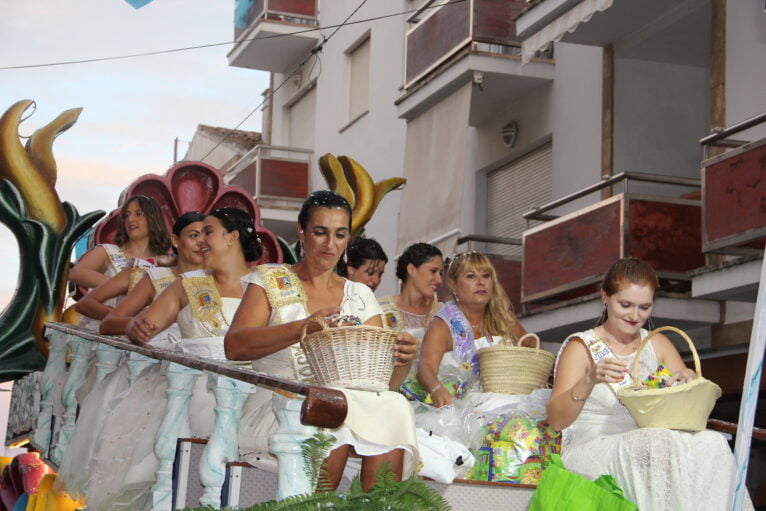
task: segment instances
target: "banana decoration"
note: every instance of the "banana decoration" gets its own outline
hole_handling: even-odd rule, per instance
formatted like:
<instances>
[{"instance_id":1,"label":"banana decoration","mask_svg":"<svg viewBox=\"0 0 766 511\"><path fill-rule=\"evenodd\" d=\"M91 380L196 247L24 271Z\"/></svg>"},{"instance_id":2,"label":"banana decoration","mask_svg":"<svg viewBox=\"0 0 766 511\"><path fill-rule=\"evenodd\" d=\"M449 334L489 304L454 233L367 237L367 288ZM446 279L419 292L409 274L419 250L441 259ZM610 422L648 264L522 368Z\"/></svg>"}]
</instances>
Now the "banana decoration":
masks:
<instances>
[{"instance_id":1,"label":"banana decoration","mask_svg":"<svg viewBox=\"0 0 766 511\"><path fill-rule=\"evenodd\" d=\"M57 168L51 145L57 136L71 127L77 120L81 109L66 110L50 123L35 131L24 147L21 142L18 133L23 113L35 104L29 99L13 104L0 118L0 221L15 235L19 248L19 275L15 294L0 316L0 381L13 380L42 367L48 349L43 334L44 322L61 320L68 276L69 261L74 244L105 212L97 211L80 216L74 206L66 202L62 203L55 190Z\"/></svg>"},{"instance_id":2,"label":"banana decoration","mask_svg":"<svg viewBox=\"0 0 766 511\"><path fill-rule=\"evenodd\" d=\"M336 157L329 153L320 157L319 162L320 169L330 189L338 193L349 201L352 208L352 235L360 235L374 213L383 197L392 190L401 189L406 183L406 179L398 177L388 178L375 183L365 168L356 161L347 156Z\"/></svg>"}]
</instances>

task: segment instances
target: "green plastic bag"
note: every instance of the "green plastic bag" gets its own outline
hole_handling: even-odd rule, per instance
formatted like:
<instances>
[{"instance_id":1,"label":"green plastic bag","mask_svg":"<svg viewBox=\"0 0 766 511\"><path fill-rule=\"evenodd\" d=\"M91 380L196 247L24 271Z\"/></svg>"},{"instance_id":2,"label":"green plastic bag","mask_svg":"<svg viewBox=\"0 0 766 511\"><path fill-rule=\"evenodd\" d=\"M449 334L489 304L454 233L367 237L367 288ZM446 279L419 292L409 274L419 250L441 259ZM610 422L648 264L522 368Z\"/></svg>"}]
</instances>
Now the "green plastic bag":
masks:
<instances>
[{"instance_id":1,"label":"green plastic bag","mask_svg":"<svg viewBox=\"0 0 766 511\"><path fill-rule=\"evenodd\" d=\"M613 477L609 475L603 475L594 481L573 473L566 470L558 454L551 454L551 461L546 468L530 503L529 511L637 511L637 506L626 498Z\"/></svg>"}]
</instances>

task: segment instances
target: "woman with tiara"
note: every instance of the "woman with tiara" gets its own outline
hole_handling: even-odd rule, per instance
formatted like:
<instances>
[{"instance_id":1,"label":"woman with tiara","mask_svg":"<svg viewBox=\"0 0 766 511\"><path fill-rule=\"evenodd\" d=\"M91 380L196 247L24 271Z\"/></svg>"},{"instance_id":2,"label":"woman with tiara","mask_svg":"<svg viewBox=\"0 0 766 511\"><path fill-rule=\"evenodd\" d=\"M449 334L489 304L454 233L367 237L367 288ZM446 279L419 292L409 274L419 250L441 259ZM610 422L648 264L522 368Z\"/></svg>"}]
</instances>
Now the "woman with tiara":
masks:
<instances>
[{"instance_id":1,"label":"woman with tiara","mask_svg":"<svg viewBox=\"0 0 766 511\"><path fill-rule=\"evenodd\" d=\"M205 216L196 212L182 214L174 223L172 245L177 257L177 267L152 267L145 270L137 268L127 268L82 298L86 309L96 319L104 318L100 326L101 334L122 335L128 321L153 301L167 287L175 280L177 274L201 268L203 263L200 244L200 236ZM82 467L89 466L93 455L96 441L100 436L104 419L121 398L121 393L127 390L130 376L134 379L139 375L129 375L129 366L124 359L120 366L95 386L93 380L96 372L91 370L86 383L78 392L82 397L79 401L78 422L92 425L87 428L75 428L58 472L58 476L67 482L68 487L80 490L84 484ZM140 281L113 310L100 302L125 294L135 269L146 274ZM168 347L170 336L180 337L178 327L174 324L153 340L151 344L156 347Z\"/></svg>"},{"instance_id":2,"label":"woman with tiara","mask_svg":"<svg viewBox=\"0 0 766 511\"><path fill-rule=\"evenodd\" d=\"M295 265L263 265L243 279L246 290L241 305L225 338L226 355L233 360L253 360L253 369L304 382L313 382L313 375L298 342L304 327L309 333L320 328L316 321L324 318L333 326L339 321L328 316L340 314L344 323L351 322L381 327L380 309L372 292L367 286L344 279L333 271L350 238L351 209L347 201L335 192L319 191L311 194L304 202L298 217L298 238L304 248L305 256ZM343 389L350 408L345 423L339 428L326 431L336 439L326 463L330 484L337 487L348 457L353 451L362 458L361 485L366 490L374 485L376 471L388 461L397 478L408 475L417 467L417 452L412 411L405 399L396 392L371 392ZM267 443L270 435L276 431L277 423L272 408L272 396L277 406L288 398L259 390L255 395L254 409L245 413L240 432L240 445L243 450L251 443L253 452L244 459L259 467L274 470L277 466L269 458ZM393 390L405 379L417 348L417 340L403 331L398 337L395 353L396 365L389 384Z\"/></svg>"},{"instance_id":3,"label":"woman with tiara","mask_svg":"<svg viewBox=\"0 0 766 511\"><path fill-rule=\"evenodd\" d=\"M205 269L182 273L149 307L128 322L126 333L133 342L144 345L177 320L181 336L176 348L191 354L216 360L224 361L223 338L242 297L240 279L250 271L248 265L261 257L262 249L251 217L244 211L234 208L220 208L210 212L203 222L201 248ZM144 372L107 416L103 428L83 491L89 507L96 509L151 509L149 499L158 464L154 451L154 441L165 411L167 383L157 364ZM205 378L196 378L188 408L191 434L198 437L209 435L213 428L215 399L207 387Z\"/></svg>"},{"instance_id":4,"label":"woman with tiara","mask_svg":"<svg viewBox=\"0 0 766 511\"><path fill-rule=\"evenodd\" d=\"M736 465L725 437L714 431L689 432L658 428L639 428L629 412L616 396L615 391L623 381L631 380L629 372L635 362L637 349L648 334L644 327L650 318L659 281L655 272L646 262L633 258L624 258L615 262L605 274L600 293L603 310L595 328L569 335L560 349L554 372L554 382L548 406L548 422L562 433L561 459L568 470L591 479L607 474L614 477L627 498L643 510L721 510L730 508L729 497ZM638 381L642 381L662 364L670 374L668 384L696 379L696 373L687 367L676 349L667 337L657 333L640 352L637 368ZM753 504L746 495L741 509L753 509Z\"/></svg>"},{"instance_id":5,"label":"woman with tiara","mask_svg":"<svg viewBox=\"0 0 766 511\"><path fill-rule=\"evenodd\" d=\"M170 246L170 241L160 207L154 199L143 195L136 195L127 199L121 209L119 222L113 244L100 244L83 255L70 271L69 281L86 288L93 289L104 283L134 262L143 267L153 266L160 258L165 257ZM93 330L98 330L99 320L84 317L81 326ZM117 298L113 298L103 303L112 308L117 302Z\"/></svg>"},{"instance_id":6,"label":"woman with tiara","mask_svg":"<svg viewBox=\"0 0 766 511\"><path fill-rule=\"evenodd\" d=\"M366 284L374 293L380 284L388 259L380 244L375 240L371 238L355 237L349 243L346 252L345 262L342 258L337 265L337 273L351 281Z\"/></svg>"}]
</instances>

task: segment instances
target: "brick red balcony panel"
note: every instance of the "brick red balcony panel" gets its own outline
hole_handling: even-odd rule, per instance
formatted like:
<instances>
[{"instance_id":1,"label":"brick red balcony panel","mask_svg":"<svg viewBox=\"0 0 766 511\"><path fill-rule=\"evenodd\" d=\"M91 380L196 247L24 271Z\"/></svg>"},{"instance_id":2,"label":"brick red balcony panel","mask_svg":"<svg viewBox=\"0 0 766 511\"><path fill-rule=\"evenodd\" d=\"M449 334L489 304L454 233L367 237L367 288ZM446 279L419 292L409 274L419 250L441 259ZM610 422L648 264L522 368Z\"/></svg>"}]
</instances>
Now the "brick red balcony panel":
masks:
<instances>
[{"instance_id":1,"label":"brick red balcony panel","mask_svg":"<svg viewBox=\"0 0 766 511\"><path fill-rule=\"evenodd\" d=\"M550 226L524 235L524 246L522 288L522 301L528 301L569 291L588 279L595 280L620 256L621 222L621 201L611 201L599 207L561 221L551 222Z\"/></svg>"},{"instance_id":2,"label":"brick red balcony panel","mask_svg":"<svg viewBox=\"0 0 766 511\"><path fill-rule=\"evenodd\" d=\"M407 34L406 73L406 81L410 82L426 71L444 57L448 55L463 45L470 35L470 16L471 2L467 1L442 7L432 15L419 22L413 30Z\"/></svg>"},{"instance_id":3,"label":"brick red balcony panel","mask_svg":"<svg viewBox=\"0 0 766 511\"><path fill-rule=\"evenodd\" d=\"M703 169L704 191L704 216L705 250L722 247L743 245L754 240L761 240L766 233L766 143L751 150L720 161Z\"/></svg>"},{"instance_id":4,"label":"brick red balcony panel","mask_svg":"<svg viewBox=\"0 0 766 511\"><path fill-rule=\"evenodd\" d=\"M261 185L260 194L268 196L285 197L289 198L302 199L308 196L308 162L291 161L267 158L262 158L261 163Z\"/></svg>"},{"instance_id":5,"label":"brick red balcony panel","mask_svg":"<svg viewBox=\"0 0 766 511\"><path fill-rule=\"evenodd\" d=\"M626 236L627 256L637 257L646 261L657 271L684 273L692 269L705 265L701 242L701 210L699 206L693 205L635 199L629 199L627 207L628 225Z\"/></svg>"},{"instance_id":6,"label":"brick red balcony panel","mask_svg":"<svg viewBox=\"0 0 766 511\"><path fill-rule=\"evenodd\" d=\"M280 20L286 17L301 18L311 18L315 19L317 16L317 0L254 0L248 9L247 18L247 25L243 28L235 27L235 39L237 38L254 23L262 19Z\"/></svg>"},{"instance_id":7,"label":"brick red balcony panel","mask_svg":"<svg viewBox=\"0 0 766 511\"><path fill-rule=\"evenodd\" d=\"M513 20L526 8L527 0L476 0L473 4L474 27L473 40L490 43L501 44L507 44L511 41L517 41L515 24Z\"/></svg>"},{"instance_id":8,"label":"brick red balcony panel","mask_svg":"<svg viewBox=\"0 0 766 511\"><path fill-rule=\"evenodd\" d=\"M521 311L521 279L522 265L521 261L506 259L498 257L488 256L496 271L498 279L511 301L513 308L517 313Z\"/></svg>"},{"instance_id":9,"label":"brick red balcony panel","mask_svg":"<svg viewBox=\"0 0 766 511\"><path fill-rule=\"evenodd\" d=\"M255 182L256 164L254 161L233 178L230 182L230 184L239 186L246 190L250 195L255 196L256 191Z\"/></svg>"}]
</instances>

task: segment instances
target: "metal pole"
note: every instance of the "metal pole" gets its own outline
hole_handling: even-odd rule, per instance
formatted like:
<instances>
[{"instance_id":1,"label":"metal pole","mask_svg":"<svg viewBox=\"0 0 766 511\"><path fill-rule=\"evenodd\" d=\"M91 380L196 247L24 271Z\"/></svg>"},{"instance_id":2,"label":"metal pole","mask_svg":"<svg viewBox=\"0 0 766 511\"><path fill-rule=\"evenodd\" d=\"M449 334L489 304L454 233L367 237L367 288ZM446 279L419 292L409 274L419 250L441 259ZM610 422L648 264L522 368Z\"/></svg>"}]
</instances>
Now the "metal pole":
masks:
<instances>
[{"instance_id":1,"label":"metal pole","mask_svg":"<svg viewBox=\"0 0 766 511\"><path fill-rule=\"evenodd\" d=\"M748 359L743 387L735 446L736 471L732 483L732 492L730 496L730 510L735 511L741 511L746 488L746 480L755 414L759 391L760 382L763 370L764 352L766 345L766 255L765 252L762 266L749 349Z\"/></svg>"}]
</instances>

